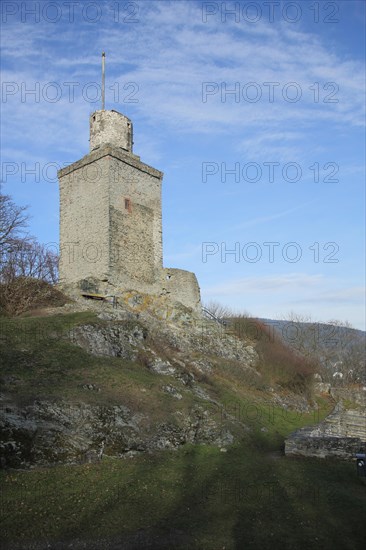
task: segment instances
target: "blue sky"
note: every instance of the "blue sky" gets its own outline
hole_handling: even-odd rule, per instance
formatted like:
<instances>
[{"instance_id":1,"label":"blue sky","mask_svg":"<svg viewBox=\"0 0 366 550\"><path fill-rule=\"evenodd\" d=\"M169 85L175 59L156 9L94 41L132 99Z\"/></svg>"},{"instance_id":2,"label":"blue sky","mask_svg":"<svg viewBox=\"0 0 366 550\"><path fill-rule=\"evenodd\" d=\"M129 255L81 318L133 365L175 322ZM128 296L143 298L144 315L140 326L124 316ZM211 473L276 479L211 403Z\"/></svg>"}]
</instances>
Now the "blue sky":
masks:
<instances>
[{"instance_id":1,"label":"blue sky","mask_svg":"<svg viewBox=\"0 0 366 550\"><path fill-rule=\"evenodd\" d=\"M30 204L31 233L44 243L58 242L58 189L55 170L88 154L89 114L99 107L101 51L106 51L106 107L126 114L134 123L134 151L145 162L163 171L163 233L165 266L193 270L198 277L204 303L213 300L259 317L285 318L291 311L323 322L333 319L346 320L358 328L365 329L365 94L365 5L364 1L312 2L213 2L144 0L135 2L2 2L2 60L1 137L3 190L19 204Z\"/></svg>"}]
</instances>

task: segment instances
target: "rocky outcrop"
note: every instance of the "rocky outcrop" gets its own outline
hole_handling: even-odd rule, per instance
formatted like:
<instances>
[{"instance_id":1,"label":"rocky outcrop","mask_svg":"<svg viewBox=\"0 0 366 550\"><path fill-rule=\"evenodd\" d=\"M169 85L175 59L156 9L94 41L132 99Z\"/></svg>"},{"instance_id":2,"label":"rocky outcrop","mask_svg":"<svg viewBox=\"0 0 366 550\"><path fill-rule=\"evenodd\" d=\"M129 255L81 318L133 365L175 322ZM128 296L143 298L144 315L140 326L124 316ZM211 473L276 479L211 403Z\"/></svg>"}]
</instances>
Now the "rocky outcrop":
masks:
<instances>
[{"instance_id":1,"label":"rocky outcrop","mask_svg":"<svg viewBox=\"0 0 366 550\"><path fill-rule=\"evenodd\" d=\"M108 302L81 301L77 294L71 294L77 302L74 306L65 306L65 311L77 311L88 309L94 309L98 314L99 319L105 322L107 330L100 329L99 326L94 327L99 333L93 332L93 327L73 329L72 336L76 342L92 353L105 355L105 352L119 353L120 337L127 339L132 346L141 344L141 327L148 327L149 335L176 349L186 356L193 353L202 355L199 360L207 362L208 355L242 362L244 368L255 367L258 361L258 356L252 341L245 342L228 333L222 325L206 319L179 303L174 303L162 297L149 296L131 291L125 293L119 298L118 307L114 309ZM135 326L138 332L131 338L131 330ZM142 338L146 338L146 329L144 329ZM95 344L90 341L95 338L99 341ZM123 322L127 323L126 330L123 326Z\"/></svg>"},{"instance_id":2,"label":"rocky outcrop","mask_svg":"<svg viewBox=\"0 0 366 550\"><path fill-rule=\"evenodd\" d=\"M100 356L119 357L131 360L135 360L147 334L147 330L136 323L130 322L121 322L105 325L84 325L76 327L72 330L71 335L73 341L94 355Z\"/></svg>"},{"instance_id":3,"label":"rocky outcrop","mask_svg":"<svg viewBox=\"0 0 366 550\"><path fill-rule=\"evenodd\" d=\"M74 403L60 397L51 400L46 394L34 401L33 389L29 391L29 400L23 405L19 404L14 388L21 385L21 380L6 381L7 392L0 397L0 453L2 467L23 468L61 463L77 463L100 460L102 456L125 457L134 453L176 448L187 443L210 444L224 448L250 429L246 424L250 414L238 417L235 403L219 402L218 393L210 383L210 376L225 376L225 368L231 369L244 386L262 387L261 375L256 368L259 359L252 341L237 338L218 323L204 319L179 303L173 304L160 297L155 298L127 291L124 303L114 304L77 298L75 302L65 306L63 312L53 310L50 314L71 313L92 309L96 315L86 316L90 322L75 323L58 336L98 358L118 358L110 362L113 369L135 368L136 381L131 378L131 390L118 391L108 388L105 394L101 382L94 383L82 374L79 386L83 391ZM308 412L312 405L305 396L290 392L284 392L273 386L263 398L268 404L286 409ZM145 396L143 407L139 406L141 394ZM114 394L113 403L109 400L109 390ZM265 406L260 402L255 414ZM102 368L109 369L109 362L104 362ZM149 404L149 396L155 403L155 408ZM57 358L58 368L62 369L62 362ZM150 382L153 393L149 394ZM160 400L166 407L160 407ZM73 396L74 386L70 388Z\"/></svg>"},{"instance_id":4,"label":"rocky outcrop","mask_svg":"<svg viewBox=\"0 0 366 550\"><path fill-rule=\"evenodd\" d=\"M235 430L247 429L242 423L224 412L224 406L210 396L197 379L208 375L222 359L240 360L240 367L255 376L259 376L254 367L257 357L253 347L224 334L220 335L214 323L201 321L181 305L170 311L170 322L146 311L94 305L99 321L73 326L64 337L93 356L120 358L138 364L141 370L147 369L152 376L162 378L162 383L156 390L171 401L169 406L155 415L150 413L147 405L143 410L137 405L126 406L122 397L118 404L110 404L97 384L84 383L79 386L84 390L98 395L98 402L70 402L43 398L21 405L9 394L0 395L0 453L2 467L23 468L61 463L78 463L101 460L102 456L125 457L134 453L177 448L185 443L212 444L223 448L233 442ZM138 391L149 392L142 385Z\"/></svg>"},{"instance_id":5,"label":"rocky outcrop","mask_svg":"<svg viewBox=\"0 0 366 550\"><path fill-rule=\"evenodd\" d=\"M2 467L25 468L61 463L75 463L94 462L100 460L103 455L114 457L124 457L135 453L166 449L174 449L186 443L210 443L221 447L233 443L233 435L219 423L210 410L196 405L187 415L179 411L163 422L153 423L147 415L134 412L122 405L116 406L94 406L81 403L75 404L64 402L53 403L45 401L36 401L31 405L20 408L13 403L3 403L0 412L0 446ZM172 386L165 386L165 391L172 392Z\"/></svg>"}]
</instances>

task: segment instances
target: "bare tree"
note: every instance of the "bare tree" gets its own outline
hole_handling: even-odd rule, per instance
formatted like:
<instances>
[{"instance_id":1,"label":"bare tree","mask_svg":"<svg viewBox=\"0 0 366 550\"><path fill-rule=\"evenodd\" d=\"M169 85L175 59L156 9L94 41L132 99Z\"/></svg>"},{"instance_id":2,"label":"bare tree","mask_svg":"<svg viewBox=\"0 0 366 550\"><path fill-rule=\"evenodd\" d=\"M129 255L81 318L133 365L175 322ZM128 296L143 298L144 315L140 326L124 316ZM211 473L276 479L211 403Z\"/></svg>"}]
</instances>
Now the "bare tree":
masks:
<instances>
[{"instance_id":1,"label":"bare tree","mask_svg":"<svg viewBox=\"0 0 366 550\"><path fill-rule=\"evenodd\" d=\"M3 262L0 268L0 281L4 283L9 283L20 277L28 277L42 280L54 284L58 281L58 256L54 252L49 250L43 245L37 242L35 239L30 238L26 240L18 239L13 241L9 250L3 254Z\"/></svg>"},{"instance_id":2,"label":"bare tree","mask_svg":"<svg viewBox=\"0 0 366 550\"><path fill-rule=\"evenodd\" d=\"M204 305L204 306L210 313L211 314L218 319L223 319L228 318L233 316L233 314L232 310L228 307L223 305L218 302L214 301L210 301L209 303L205 304Z\"/></svg>"},{"instance_id":3,"label":"bare tree","mask_svg":"<svg viewBox=\"0 0 366 550\"><path fill-rule=\"evenodd\" d=\"M325 382L329 382L333 385L340 385L352 382L360 382L366 380L365 361L364 357L365 345L365 336L353 328L348 321L330 320L325 323L313 322L310 317L302 316L292 312L287 317L288 323L282 331L285 335L285 342L308 359L317 363L317 369Z\"/></svg>"},{"instance_id":4,"label":"bare tree","mask_svg":"<svg viewBox=\"0 0 366 550\"><path fill-rule=\"evenodd\" d=\"M12 200L10 196L0 193L0 255L12 249L14 242L20 239L25 240L24 230L27 226L29 217L26 213L27 207L25 206L17 206Z\"/></svg>"},{"instance_id":5,"label":"bare tree","mask_svg":"<svg viewBox=\"0 0 366 550\"><path fill-rule=\"evenodd\" d=\"M320 361L319 352L319 338L318 331L319 323L313 322L310 315L301 315L291 311L283 320L287 322L281 331L283 339L285 340L285 343L304 356L310 359L316 358Z\"/></svg>"},{"instance_id":6,"label":"bare tree","mask_svg":"<svg viewBox=\"0 0 366 550\"><path fill-rule=\"evenodd\" d=\"M26 212L28 207L18 206L12 201L11 197L0 192L0 283L8 284L18 278L30 278L39 279L47 282L53 284L57 283L58 273L58 256L43 245L37 242L35 238L26 233L29 217Z\"/></svg>"}]
</instances>

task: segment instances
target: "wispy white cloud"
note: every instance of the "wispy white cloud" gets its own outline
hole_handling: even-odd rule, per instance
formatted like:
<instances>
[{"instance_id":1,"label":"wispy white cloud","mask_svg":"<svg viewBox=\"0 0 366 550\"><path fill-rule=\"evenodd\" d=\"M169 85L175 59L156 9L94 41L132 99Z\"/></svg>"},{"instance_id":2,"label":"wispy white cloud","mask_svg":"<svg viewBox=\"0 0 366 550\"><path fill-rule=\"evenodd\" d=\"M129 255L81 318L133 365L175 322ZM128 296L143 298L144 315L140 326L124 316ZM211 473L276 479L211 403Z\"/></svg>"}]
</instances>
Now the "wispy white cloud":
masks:
<instances>
[{"instance_id":1,"label":"wispy white cloud","mask_svg":"<svg viewBox=\"0 0 366 550\"><path fill-rule=\"evenodd\" d=\"M304 133L293 131L277 131L275 130L270 133L264 132L257 132L243 140L239 141L236 148L243 158L252 160L257 158L276 159L277 162L298 162L304 158L304 146L305 138Z\"/></svg>"},{"instance_id":2,"label":"wispy white cloud","mask_svg":"<svg viewBox=\"0 0 366 550\"><path fill-rule=\"evenodd\" d=\"M349 304L355 304L360 305L365 304L366 287L358 286L357 287L345 288L340 288L332 290L322 290L321 295L320 293L314 298L306 298L297 300L296 303L301 304L311 303L315 305L320 302L325 303L335 303L340 304L344 303Z\"/></svg>"},{"instance_id":3,"label":"wispy white cloud","mask_svg":"<svg viewBox=\"0 0 366 550\"><path fill-rule=\"evenodd\" d=\"M258 136L249 142L248 136L242 140L244 151L255 153L261 146L285 160L298 153L298 131L278 131L279 124L285 127L292 125L310 127L321 120L337 125L362 125L364 108L362 66L356 61L346 60L329 51L319 38L311 34L263 22L254 26L234 27L233 23L218 26L202 23L201 5L191 2L156 2L143 4L138 23L121 28L109 22L96 32L96 27L92 27L93 45L92 52L87 49L91 29L83 24L77 33L72 25L66 25L60 34L57 25L37 24L27 33L23 24L4 26L2 43L7 66L12 68L11 81L19 82L50 81L62 82L75 78L81 85L90 80L99 80L100 64L99 51L107 50L107 76L110 83L117 82L121 87L128 80L139 84L139 103L132 106L138 114L153 124L157 122L177 128L184 132L229 132L242 130L244 126L252 129L271 128L279 137L277 143ZM229 89L238 82L241 88L248 82L256 82L261 88L264 98L256 103L248 103L241 98L237 106L229 95L223 102L219 92L202 103L202 82L226 83ZM56 105L46 104L43 110L41 103L32 105L32 116L44 119L44 141L48 143L49 134L46 129L52 122L53 112L64 113L63 121L78 121L80 110L85 110L85 100L79 94L77 102L68 105L66 97ZM338 103L324 104L325 91L320 88L320 103L314 103L313 92L308 87L318 80L321 86L326 82L334 82L339 86ZM282 87L289 82L296 82L303 92L301 100L294 104L282 99ZM12 126L21 126L25 116L30 118L30 109L20 107L20 112L11 116ZM273 104L264 99L268 91L263 82L279 82ZM159 26L159 33L151 33L152 24ZM19 105L18 97L13 97L13 105ZM40 48L42 52L42 63L38 63ZM47 50L41 47L47 38ZM19 64L19 55L23 56L24 62ZM95 106L87 104L87 109L92 110ZM79 55L84 48L86 55ZM9 76L5 70L5 82Z\"/></svg>"},{"instance_id":4,"label":"wispy white cloud","mask_svg":"<svg viewBox=\"0 0 366 550\"><path fill-rule=\"evenodd\" d=\"M87 83L100 81L100 52L107 51L107 108L116 108L134 120L137 152L146 161L158 166L163 157L171 173L180 162L178 178L181 190L187 183L187 192L199 201L205 192L215 194L209 186L203 191L192 183L195 161L198 167L202 156L212 152L212 159L226 160L232 152L243 162L250 160L307 163L310 155L314 156L307 166L329 151L329 160L336 161L333 137L350 149L340 160L341 183L359 182L363 158L355 160L351 143L358 144L364 121L364 67L357 57L342 53L342 48L330 47L320 25L309 33L300 25L270 24L263 19L254 25L236 25L231 18L223 25L218 18L203 24L201 2L140 1L139 23L134 24L114 23L111 2L101 2L104 16L99 24L89 24L77 17L73 23L26 25L15 21L2 27L3 82L25 83L30 90L38 81L42 89L48 82L56 82L62 87L62 97L56 103L29 98L22 102L18 92L2 104L3 161L27 162L74 161L88 152L88 115L101 104L88 102L82 90ZM311 213L301 209L312 199L322 201L327 212L325 235L332 229L331 222L338 224L344 203L336 194L342 188L314 186L306 193L306 185L267 189L259 210L251 199L259 200L255 189L250 197L247 186L237 187L238 200L225 202L225 210L211 197L209 213L203 198L200 234L194 235L191 227L186 227L178 249L166 242L167 249L174 251L164 259L166 264L184 263L201 256L201 246L184 247L184 242L202 241L217 228L222 231L268 224L282 229L284 235L297 212L301 235L311 221ZM352 284L338 286L323 275L296 274L238 279L233 272L233 280L203 288L214 298L220 290L222 296L233 301L254 299L252 312L267 316L277 308L296 306L315 308L318 302L326 311L336 307L332 302L357 309L360 296ZM243 99L243 85L255 81L260 87L263 96L256 104ZM302 97L296 104L283 99L283 85L295 81L301 89ZM239 82L240 100L237 104L233 96L221 97L220 83L226 83L229 90ZM137 103L127 103L124 85L134 81L138 86ZM339 103L324 103L331 90L322 88L328 82L334 82L340 87L336 95ZM202 82L216 82L218 92L202 101ZM22 186L18 193L28 194L24 201L39 204L41 195ZM266 82L278 82L273 103L269 103ZM70 102L65 82L77 82L74 102ZM233 187L222 185L216 195L219 202ZM314 101L314 89L308 88L319 81L319 102ZM119 100L114 102L112 86L120 88ZM193 159L199 142L205 145ZM168 142L174 134L177 146ZM174 212L180 216L178 203ZM57 208L56 197L52 207Z\"/></svg>"},{"instance_id":5,"label":"wispy white cloud","mask_svg":"<svg viewBox=\"0 0 366 550\"><path fill-rule=\"evenodd\" d=\"M311 204L312 204L316 201L310 201L304 204L300 204L295 207L265 216L259 216L250 220L244 222L231 227L226 227L226 231L236 230L235 231L242 229L259 225L264 224L268 224L268 222L286 217L296 212L305 208Z\"/></svg>"},{"instance_id":6,"label":"wispy white cloud","mask_svg":"<svg viewBox=\"0 0 366 550\"><path fill-rule=\"evenodd\" d=\"M204 301L215 300L232 307L237 311L248 310L255 316L277 319L288 319L290 311L308 317L315 317L317 321L326 322L330 319L351 320L353 326L365 331L365 288L361 286L348 287L346 282L342 283L328 278L321 274L291 273L275 276L262 276L228 280L218 285L207 286L201 290Z\"/></svg>"}]
</instances>

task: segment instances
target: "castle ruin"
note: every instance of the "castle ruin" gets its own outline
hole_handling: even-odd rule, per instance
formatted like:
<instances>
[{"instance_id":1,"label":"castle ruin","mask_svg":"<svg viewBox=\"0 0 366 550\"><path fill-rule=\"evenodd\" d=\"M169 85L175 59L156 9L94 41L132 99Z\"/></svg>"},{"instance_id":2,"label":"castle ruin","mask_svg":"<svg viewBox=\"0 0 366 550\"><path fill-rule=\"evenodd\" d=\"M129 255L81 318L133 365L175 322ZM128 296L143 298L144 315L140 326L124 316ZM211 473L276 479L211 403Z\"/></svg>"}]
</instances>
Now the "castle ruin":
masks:
<instances>
[{"instance_id":1,"label":"castle ruin","mask_svg":"<svg viewBox=\"0 0 366 550\"><path fill-rule=\"evenodd\" d=\"M168 297L197 311L201 309L199 287L195 274L181 269L163 268L162 239L162 211L161 198L162 172L144 163L133 152L133 126L131 120L115 110L98 110L90 115L90 152L81 159L58 171L60 191L60 284L73 286L83 290L90 284L98 292L117 296L126 291L136 291L141 293Z\"/></svg>"}]
</instances>

